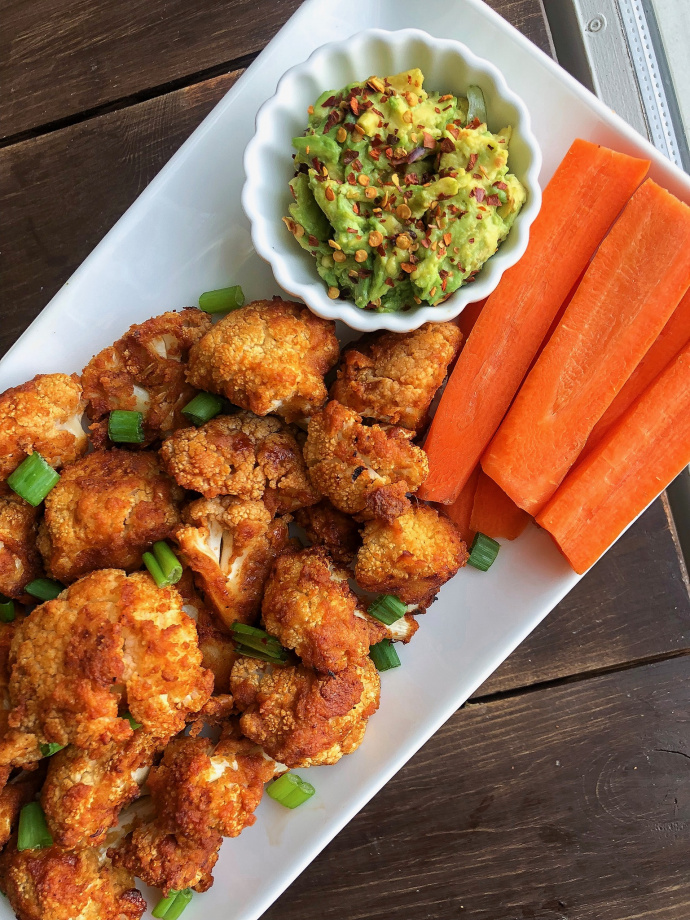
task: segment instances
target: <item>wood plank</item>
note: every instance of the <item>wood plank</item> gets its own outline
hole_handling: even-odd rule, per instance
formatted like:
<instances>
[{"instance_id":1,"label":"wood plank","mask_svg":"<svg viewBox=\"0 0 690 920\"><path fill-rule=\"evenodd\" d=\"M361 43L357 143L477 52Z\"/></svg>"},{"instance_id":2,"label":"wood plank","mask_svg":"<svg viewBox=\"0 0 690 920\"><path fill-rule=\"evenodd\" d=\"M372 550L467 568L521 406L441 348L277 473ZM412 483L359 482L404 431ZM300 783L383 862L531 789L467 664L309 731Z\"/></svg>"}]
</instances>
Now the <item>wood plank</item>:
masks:
<instances>
[{"instance_id":1,"label":"wood plank","mask_svg":"<svg viewBox=\"0 0 690 920\"><path fill-rule=\"evenodd\" d=\"M384 789L265 914L263 920L301 920L307 916L338 920L463 920L686 920L690 915L690 879L686 868L690 829L690 719L687 690L690 679L690 658L683 658L489 704L468 706L459 712Z\"/></svg>"},{"instance_id":2,"label":"wood plank","mask_svg":"<svg viewBox=\"0 0 690 920\"><path fill-rule=\"evenodd\" d=\"M0 46L0 82L4 88L0 100L0 137L13 135L121 100L200 75L210 76L213 70L230 69L231 63L260 51L300 5L300 0L275 0L269 3L257 3L252 0L151 0L114 3L109 0L83 0L78 5L62 0L9 0L4 4ZM551 47L540 0L491 0L491 5L549 54Z\"/></svg>"}]
</instances>

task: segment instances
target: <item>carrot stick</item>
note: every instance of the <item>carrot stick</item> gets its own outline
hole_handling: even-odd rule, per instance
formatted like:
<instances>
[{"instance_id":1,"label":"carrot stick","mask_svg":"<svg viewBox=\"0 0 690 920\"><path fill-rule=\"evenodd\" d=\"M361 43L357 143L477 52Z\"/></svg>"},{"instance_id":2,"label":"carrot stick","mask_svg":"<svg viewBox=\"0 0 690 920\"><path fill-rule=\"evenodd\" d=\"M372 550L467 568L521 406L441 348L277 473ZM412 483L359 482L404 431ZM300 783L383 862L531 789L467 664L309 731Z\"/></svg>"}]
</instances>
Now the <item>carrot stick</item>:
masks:
<instances>
[{"instance_id":1,"label":"carrot stick","mask_svg":"<svg viewBox=\"0 0 690 920\"><path fill-rule=\"evenodd\" d=\"M469 545L474 537L475 531L471 529L470 525L478 476L481 468L477 465L454 502L449 505L441 505L438 509L444 512L457 526L464 541Z\"/></svg>"},{"instance_id":2,"label":"carrot stick","mask_svg":"<svg viewBox=\"0 0 690 920\"><path fill-rule=\"evenodd\" d=\"M690 208L649 179L636 192L597 253L563 319L526 380L482 460L483 468L520 507L535 515L546 504L580 454L592 430L665 325L690 284Z\"/></svg>"},{"instance_id":3,"label":"carrot stick","mask_svg":"<svg viewBox=\"0 0 690 920\"><path fill-rule=\"evenodd\" d=\"M430 473L419 494L424 499L452 503L462 489L501 422L559 308L619 212L648 170L649 161L636 159L577 139L544 191L542 208L531 228L529 245L523 258L505 274L485 304L457 362L426 439L425 448L429 457Z\"/></svg>"},{"instance_id":4,"label":"carrot stick","mask_svg":"<svg viewBox=\"0 0 690 920\"><path fill-rule=\"evenodd\" d=\"M458 326L463 334L464 339L467 339L475 324L486 302L486 298L467 305L462 312L457 318L456 322Z\"/></svg>"},{"instance_id":5,"label":"carrot stick","mask_svg":"<svg viewBox=\"0 0 690 920\"><path fill-rule=\"evenodd\" d=\"M690 291L688 291L664 327L656 340L594 428L584 448L581 459L593 449L615 422L666 366L678 352L690 339Z\"/></svg>"},{"instance_id":6,"label":"carrot stick","mask_svg":"<svg viewBox=\"0 0 690 920\"><path fill-rule=\"evenodd\" d=\"M690 343L688 343L666 368L611 427L591 453L570 472L553 497L537 518L537 522L549 532L576 572L583 574L663 488L690 463Z\"/></svg>"},{"instance_id":7,"label":"carrot stick","mask_svg":"<svg viewBox=\"0 0 690 920\"><path fill-rule=\"evenodd\" d=\"M480 532L494 538L504 538L512 541L521 534L529 521L529 515L515 504L509 496L484 472L480 470L476 488L470 522L471 531Z\"/></svg>"}]
</instances>

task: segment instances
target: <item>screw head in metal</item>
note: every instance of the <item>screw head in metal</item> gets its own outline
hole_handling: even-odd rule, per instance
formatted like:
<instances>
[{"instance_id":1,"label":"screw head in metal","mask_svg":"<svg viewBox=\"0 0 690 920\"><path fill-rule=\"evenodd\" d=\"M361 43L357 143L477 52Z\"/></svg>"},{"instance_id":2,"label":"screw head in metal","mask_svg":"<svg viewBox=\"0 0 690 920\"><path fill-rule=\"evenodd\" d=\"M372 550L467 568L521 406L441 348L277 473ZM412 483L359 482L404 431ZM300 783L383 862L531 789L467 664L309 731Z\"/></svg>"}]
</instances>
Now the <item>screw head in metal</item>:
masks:
<instances>
[{"instance_id":1,"label":"screw head in metal","mask_svg":"<svg viewBox=\"0 0 690 920\"><path fill-rule=\"evenodd\" d=\"M589 21L587 25L587 29L589 32L596 33L602 31L606 28L606 20L603 15L599 15L594 17Z\"/></svg>"}]
</instances>

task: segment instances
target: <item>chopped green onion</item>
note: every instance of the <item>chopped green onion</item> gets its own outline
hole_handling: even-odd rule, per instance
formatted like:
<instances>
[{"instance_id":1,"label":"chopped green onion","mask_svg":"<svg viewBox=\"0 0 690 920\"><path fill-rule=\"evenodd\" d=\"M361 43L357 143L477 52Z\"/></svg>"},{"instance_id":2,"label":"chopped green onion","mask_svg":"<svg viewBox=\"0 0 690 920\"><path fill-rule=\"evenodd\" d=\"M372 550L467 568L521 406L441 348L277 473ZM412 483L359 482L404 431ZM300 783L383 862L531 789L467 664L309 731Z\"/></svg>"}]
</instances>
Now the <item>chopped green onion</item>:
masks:
<instances>
[{"instance_id":1,"label":"chopped green onion","mask_svg":"<svg viewBox=\"0 0 690 920\"><path fill-rule=\"evenodd\" d=\"M115 443L142 443L145 439L143 427L143 416L141 412L130 410L115 410L110 412L108 424L108 436L111 441Z\"/></svg>"},{"instance_id":2,"label":"chopped green onion","mask_svg":"<svg viewBox=\"0 0 690 920\"><path fill-rule=\"evenodd\" d=\"M399 667L401 664L399 657L390 639L383 639L383 640L371 646L369 652L371 658L379 672Z\"/></svg>"},{"instance_id":3,"label":"chopped green onion","mask_svg":"<svg viewBox=\"0 0 690 920\"><path fill-rule=\"evenodd\" d=\"M284 774L267 788L267 794L272 798L287 808L293 809L304 803L315 794L315 789L311 784L301 779L298 775L289 772Z\"/></svg>"},{"instance_id":4,"label":"chopped green onion","mask_svg":"<svg viewBox=\"0 0 690 920\"><path fill-rule=\"evenodd\" d=\"M136 730L142 727L142 723L137 722L132 715L128 711L120 717L127 720L131 726L132 730Z\"/></svg>"},{"instance_id":5,"label":"chopped green onion","mask_svg":"<svg viewBox=\"0 0 690 920\"><path fill-rule=\"evenodd\" d=\"M154 581L159 588L168 587L168 582L160 565L152 553L146 551L142 556L142 560L144 563Z\"/></svg>"},{"instance_id":6,"label":"chopped green onion","mask_svg":"<svg viewBox=\"0 0 690 920\"><path fill-rule=\"evenodd\" d=\"M192 890L188 888L181 891L171 891L169 896L160 900L152 912L152 917L158 920L177 920L193 898L193 894Z\"/></svg>"},{"instance_id":7,"label":"chopped green onion","mask_svg":"<svg viewBox=\"0 0 690 920\"><path fill-rule=\"evenodd\" d=\"M481 123L487 124L487 115L485 101L483 92L480 87L471 84L467 89L468 108L467 121L469 124L476 119Z\"/></svg>"},{"instance_id":8,"label":"chopped green onion","mask_svg":"<svg viewBox=\"0 0 690 920\"><path fill-rule=\"evenodd\" d=\"M4 599L0 601L0 622L8 623L13 622L16 616L14 601L10 599Z\"/></svg>"},{"instance_id":9,"label":"chopped green onion","mask_svg":"<svg viewBox=\"0 0 690 920\"><path fill-rule=\"evenodd\" d=\"M43 501L60 479L59 475L44 459L39 453L35 452L27 457L14 471L7 479L7 483L13 491L30 504L35 507Z\"/></svg>"},{"instance_id":10,"label":"chopped green onion","mask_svg":"<svg viewBox=\"0 0 690 920\"><path fill-rule=\"evenodd\" d=\"M153 555L161 570L166 581L166 586L175 584L182 578L182 566L169 545L164 541L158 541L153 544Z\"/></svg>"},{"instance_id":11,"label":"chopped green onion","mask_svg":"<svg viewBox=\"0 0 690 920\"><path fill-rule=\"evenodd\" d=\"M230 312L240 308L244 305L245 300L242 288L238 285L203 293L199 298L199 306L201 310L210 314Z\"/></svg>"},{"instance_id":12,"label":"chopped green onion","mask_svg":"<svg viewBox=\"0 0 690 920\"><path fill-rule=\"evenodd\" d=\"M368 608L368 613L375 618L386 625L390 625L402 618L407 610L406 606L400 599L395 596L382 594L377 597Z\"/></svg>"},{"instance_id":13,"label":"chopped green onion","mask_svg":"<svg viewBox=\"0 0 690 920\"><path fill-rule=\"evenodd\" d=\"M66 746L60 744L50 742L52 743L40 743L40 750L43 757L49 757L61 750Z\"/></svg>"},{"instance_id":14,"label":"chopped green onion","mask_svg":"<svg viewBox=\"0 0 690 920\"><path fill-rule=\"evenodd\" d=\"M203 425L221 412L225 404L225 400L219 395L206 392L200 392L180 411L193 423L198 426Z\"/></svg>"},{"instance_id":15,"label":"chopped green onion","mask_svg":"<svg viewBox=\"0 0 690 920\"><path fill-rule=\"evenodd\" d=\"M53 845L53 839L47 826L43 810L39 802L33 801L24 806L20 812L17 847L19 851L30 849L41 849Z\"/></svg>"},{"instance_id":16,"label":"chopped green onion","mask_svg":"<svg viewBox=\"0 0 690 920\"><path fill-rule=\"evenodd\" d=\"M64 586L58 582L54 580L46 578L39 578L32 581L25 586L25 592L30 595L42 601L48 601L54 599L64 590Z\"/></svg>"},{"instance_id":17,"label":"chopped green onion","mask_svg":"<svg viewBox=\"0 0 690 920\"><path fill-rule=\"evenodd\" d=\"M231 631L238 653L248 656L275 663L280 662L284 663L288 661L288 654L277 639L261 629L237 622L232 624Z\"/></svg>"},{"instance_id":18,"label":"chopped green onion","mask_svg":"<svg viewBox=\"0 0 690 920\"><path fill-rule=\"evenodd\" d=\"M487 571L496 559L501 545L493 539L478 531L475 536L471 545L469 558L467 559L468 564L482 571Z\"/></svg>"}]
</instances>

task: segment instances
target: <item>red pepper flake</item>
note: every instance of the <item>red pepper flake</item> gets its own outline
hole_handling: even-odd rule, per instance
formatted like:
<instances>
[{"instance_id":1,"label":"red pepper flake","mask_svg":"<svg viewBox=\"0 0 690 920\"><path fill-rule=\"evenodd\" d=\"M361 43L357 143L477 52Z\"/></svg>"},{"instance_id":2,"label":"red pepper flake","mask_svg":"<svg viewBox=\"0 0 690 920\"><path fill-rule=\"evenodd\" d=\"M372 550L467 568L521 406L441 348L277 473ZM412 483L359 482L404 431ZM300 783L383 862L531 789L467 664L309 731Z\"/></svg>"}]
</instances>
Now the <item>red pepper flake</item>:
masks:
<instances>
[{"instance_id":1,"label":"red pepper flake","mask_svg":"<svg viewBox=\"0 0 690 920\"><path fill-rule=\"evenodd\" d=\"M443 281L441 287L443 292L445 292L447 288L448 279L446 276Z\"/></svg>"},{"instance_id":2,"label":"red pepper flake","mask_svg":"<svg viewBox=\"0 0 690 920\"><path fill-rule=\"evenodd\" d=\"M347 149L343 151L342 158L344 165L350 165L353 161L357 159L358 155L357 151L353 149Z\"/></svg>"},{"instance_id":3,"label":"red pepper flake","mask_svg":"<svg viewBox=\"0 0 690 920\"><path fill-rule=\"evenodd\" d=\"M477 118L476 117L466 126L470 129L476 130L481 124L481 121Z\"/></svg>"},{"instance_id":4,"label":"red pepper flake","mask_svg":"<svg viewBox=\"0 0 690 920\"><path fill-rule=\"evenodd\" d=\"M446 129L453 137L457 140L459 136L459 132L458 128L453 125L448 125Z\"/></svg>"},{"instance_id":5,"label":"red pepper flake","mask_svg":"<svg viewBox=\"0 0 690 920\"><path fill-rule=\"evenodd\" d=\"M508 187L506 183L504 182L495 182L494 185L497 188L506 191Z\"/></svg>"},{"instance_id":6,"label":"red pepper flake","mask_svg":"<svg viewBox=\"0 0 690 920\"><path fill-rule=\"evenodd\" d=\"M474 238L469 238L468 242L471 244L473 244L475 242L475 238L473 237Z\"/></svg>"},{"instance_id":7,"label":"red pepper flake","mask_svg":"<svg viewBox=\"0 0 690 920\"><path fill-rule=\"evenodd\" d=\"M455 146L452 140L446 137L441 140L440 145L441 152L448 153L455 151Z\"/></svg>"},{"instance_id":8,"label":"red pepper flake","mask_svg":"<svg viewBox=\"0 0 690 920\"><path fill-rule=\"evenodd\" d=\"M329 107L334 105L341 100L336 98L336 96L332 94L322 105L322 107Z\"/></svg>"},{"instance_id":9,"label":"red pepper flake","mask_svg":"<svg viewBox=\"0 0 690 920\"><path fill-rule=\"evenodd\" d=\"M370 142L371 147L376 148L380 147L382 143L382 138L378 135L376 135Z\"/></svg>"},{"instance_id":10,"label":"red pepper flake","mask_svg":"<svg viewBox=\"0 0 690 920\"><path fill-rule=\"evenodd\" d=\"M362 164L358 157L352 163L352 167L354 171L361 172L362 170Z\"/></svg>"},{"instance_id":11,"label":"red pepper flake","mask_svg":"<svg viewBox=\"0 0 690 920\"><path fill-rule=\"evenodd\" d=\"M383 258L386 254L383 244L382 244L377 247L376 248L377 253Z\"/></svg>"},{"instance_id":12,"label":"red pepper flake","mask_svg":"<svg viewBox=\"0 0 690 920\"><path fill-rule=\"evenodd\" d=\"M423 135L423 146L428 149L434 149L436 146L436 141L431 134L425 131Z\"/></svg>"},{"instance_id":13,"label":"red pepper flake","mask_svg":"<svg viewBox=\"0 0 690 920\"><path fill-rule=\"evenodd\" d=\"M355 116L358 116L360 109L359 104L355 96L352 96L349 101L349 103L351 110Z\"/></svg>"},{"instance_id":14,"label":"red pepper flake","mask_svg":"<svg viewBox=\"0 0 690 920\"><path fill-rule=\"evenodd\" d=\"M366 269L362 269L358 271L358 276L360 279L364 279L369 277L374 273L370 270Z\"/></svg>"},{"instance_id":15,"label":"red pepper flake","mask_svg":"<svg viewBox=\"0 0 690 920\"><path fill-rule=\"evenodd\" d=\"M390 160L394 159L393 158L393 150L390 146L385 149L385 156Z\"/></svg>"},{"instance_id":16,"label":"red pepper flake","mask_svg":"<svg viewBox=\"0 0 690 920\"><path fill-rule=\"evenodd\" d=\"M334 109L329 115L325 123L324 128L324 133L328 133L332 128L340 122L342 117L340 112L338 109Z\"/></svg>"},{"instance_id":17,"label":"red pepper flake","mask_svg":"<svg viewBox=\"0 0 690 920\"><path fill-rule=\"evenodd\" d=\"M486 193L484 189L480 187L474 187L470 192L469 198L474 197L479 205L484 200Z\"/></svg>"},{"instance_id":18,"label":"red pepper flake","mask_svg":"<svg viewBox=\"0 0 690 920\"><path fill-rule=\"evenodd\" d=\"M440 109L439 107L435 107L434 110L436 114L440 114Z\"/></svg>"},{"instance_id":19,"label":"red pepper flake","mask_svg":"<svg viewBox=\"0 0 690 920\"><path fill-rule=\"evenodd\" d=\"M348 183L352 185L356 185L356 179L355 174L351 172L351 173L348 174L347 179Z\"/></svg>"},{"instance_id":20,"label":"red pepper flake","mask_svg":"<svg viewBox=\"0 0 690 920\"><path fill-rule=\"evenodd\" d=\"M487 144L488 149L493 150L495 149L493 145Z\"/></svg>"},{"instance_id":21,"label":"red pepper flake","mask_svg":"<svg viewBox=\"0 0 690 920\"><path fill-rule=\"evenodd\" d=\"M477 214L476 217L476 219L481 221L483 219L481 214Z\"/></svg>"},{"instance_id":22,"label":"red pepper flake","mask_svg":"<svg viewBox=\"0 0 690 920\"><path fill-rule=\"evenodd\" d=\"M359 206L357 202L354 202L352 206L353 213L356 215L360 215L360 211Z\"/></svg>"},{"instance_id":23,"label":"red pepper flake","mask_svg":"<svg viewBox=\"0 0 690 920\"><path fill-rule=\"evenodd\" d=\"M320 162L317 157L313 157L312 160L312 164L315 170L318 172L321 170L321 166Z\"/></svg>"},{"instance_id":24,"label":"red pepper flake","mask_svg":"<svg viewBox=\"0 0 690 920\"><path fill-rule=\"evenodd\" d=\"M444 113L446 111L447 111L452 108L452 105L449 105L443 108Z\"/></svg>"},{"instance_id":25,"label":"red pepper flake","mask_svg":"<svg viewBox=\"0 0 690 920\"><path fill-rule=\"evenodd\" d=\"M377 108L372 106L372 110L381 118L383 118L384 117L382 112L378 109Z\"/></svg>"},{"instance_id":26,"label":"red pepper flake","mask_svg":"<svg viewBox=\"0 0 690 920\"><path fill-rule=\"evenodd\" d=\"M392 288L394 287L394 282L392 279L388 278L387 278L384 283L388 286Z\"/></svg>"},{"instance_id":27,"label":"red pepper flake","mask_svg":"<svg viewBox=\"0 0 690 920\"><path fill-rule=\"evenodd\" d=\"M353 228L347 228L347 232L351 234L356 234L357 232L357 230Z\"/></svg>"},{"instance_id":28,"label":"red pepper flake","mask_svg":"<svg viewBox=\"0 0 690 920\"><path fill-rule=\"evenodd\" d=\"M472 177L478 180L481 180L483 177L481 173L474 173L473 172Z\"/></svg>"},{"instance_id":29,"label":"red pepper flake","mask_svg":"<svg viewBox=\"0 0 690 920\"><path fill-rule=\"evenodd\" d=\"M476 164L478 158L478 154L474 153L469 156L467 167L466 168L468 172L471 172L474 168Z\"/></svg>"},{"instance_id":30,"label":"red pepper flake","mask_svg":"<svg viewBox=\"0 0 690 920\"><path fill-rule=\"evenodd\" d=\"M405 175L404 180L405 185L419 184L418 175L413 172Z\"/></svg>"},{"instance_id":31,"label":"red pepper flake","mask_svg":"<svg viewBox=\"0 0 690 920\"><path fill-rule=\"evenodd\" d=\"M361 102L360 107L361 109L368 110L372 108L373 108L373 104L370 99L366 99Z\"/></svg>"},{"instance_id":32,"label":"red pepper flake","mask_svg":"<svg viewBox=\"0 0 690 920\"><path fill-rule=\"evenodd\" d=\"M309 243L309 245L314 247L318 247L319 243L318 239L314 236L313 235L309 235L308 239Z\"/></svg>"},{"instance_id":33,"label":"red pepper flake","mask_svg":"<svg viewBox=\"0 0 690 920\"><path fill-rule=\"evenodd\" d=\"M412 196L413 195L413 191L409 189L408 189L403 192L403 197L405 200L409 200Z\"/></svg>"},{"instance_id":34,"label":"red pepper flake","mask_svg":"<svg viewBox=\"0 0 690 920\"><path fill-rule=\"evenodd\" d=\"M380 157L380 151L374 148L371 148L368 153L371 159L372 159L377 162L379 161Z\"/></svg>"},{"instance_id":35,"label":"red pepper flake","mask_svg":"<svg viewBox=\"0 0 690 920\"><path fill-rule=\"evenodd\" d=\"M491 206L497 207L501 204L498 195L491 195L486 198L486 203Z\"/></svg>"},{"instance_id":36,"label":"red pepper flake","mask_svg":"<svg viewBox=\"0 0 690 920\"><path fill-rule=\"evenodd\" d=\"M420 240L421 244L424 248L429 249L430 247L430 243L428 239L424 238Z\"/></svg>"}]
</instances>

